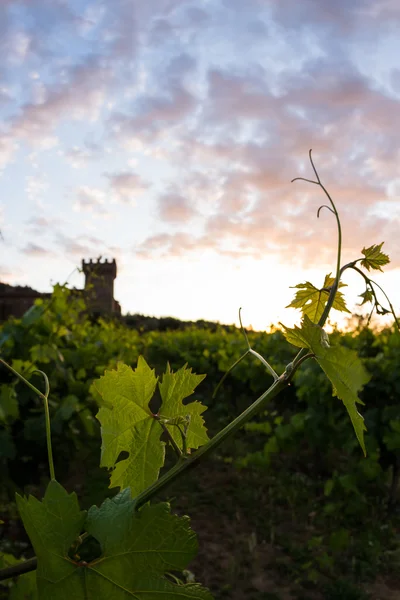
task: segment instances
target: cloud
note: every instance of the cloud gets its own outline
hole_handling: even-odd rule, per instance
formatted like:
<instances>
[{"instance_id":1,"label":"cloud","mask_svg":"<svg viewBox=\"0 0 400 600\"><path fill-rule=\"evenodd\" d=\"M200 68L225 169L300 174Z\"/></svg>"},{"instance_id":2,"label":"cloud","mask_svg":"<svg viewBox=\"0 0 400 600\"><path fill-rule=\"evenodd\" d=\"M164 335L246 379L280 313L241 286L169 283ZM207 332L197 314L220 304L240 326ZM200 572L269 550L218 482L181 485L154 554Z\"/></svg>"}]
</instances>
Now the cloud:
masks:
<instances>
[{"instance_id":1,"label":"cloud","mask_svg":"<svg viewBox=\"0 0 400 600\"><path fill-rule=\"evenodd\" d=\"M18 142L11 135L7 134L2 134L0 131L0 169L5 167L12 159L14 153L18 147Z\"/></svg>"},{"instance_id":2,"label":"cloud","mask_svg":"<svg viewBox=\"0 0 400 600\"><path fill-rule=\"evenodd\" d=\"M389 25L400 18L400 9L395 0L389 0L379 3L374 0L356 0L350 4L343 0L339 0L333 3L328 0L305 0L301 3L291 0L283 5L276 0L255 0L256 4L267 7L271 12L273 19L283 27L296 30L306 28L323 33L340 34L344 36L360 31L361 35L367 33L371 34L373 30L386 24Z\"/></svg>"},{"instance_id":3,"label":"cloud","mask_svg":"<svg viewBox=\"0 0 400 600\"><path fill-rule=\"evenodd\" d=\"M102 253L105 245L101 239L91 236L80 236L76 238L63 234L65 233L58 232L55 240L62 253L68 257L74 260L77 258L80 259L85 257L96 256L100 253Z\"/></svg>"},{"instance_id":4,"label":"cloud","mask_svg":"<svg viewBox=\"0 0 400 600\"><path fill-rule=\"evenodd\" d=\"M105 173L105 177L108 179L109 187L117 202L128 203L133 204L138 196L149 188L149 184L144 181L141 177L131 172L122 172L118 173Z\"/></svg>"},{"instance_id":5,"label":"cloud","mask_svg":"<svg viewBox=\"0 0 400 600\"><path fill-rule=\"evenodd\" d=\"M108 68L103 66L98 58L92 58L85 63L73 66L65 76L65 83L48 86L45 91L46 98L43 102L34 104L30 103L23 105L19 115L13 118L11 122L10 133L15 137L24 139L33 144L47 142L54 130L60 119L96 121L104 101L106 88L110 77L110 72Z\"/></svg>"},{"instance_id":6,"label":"cloud","mask_svg":"<svg viewBox=\"0 0 400 600\"><path fill-rule=\"evenodd\" d=\"M137 104L133 115L121 113L115 113L110 121L111 130L114 137L128 144L137 137L146 140L155 140L162 133L175 125L181 125L184 118L190 115L196 105L195 97L183 88L178 86L170 91L168 96L161 95L157 96L150 95L142 97L140 103Z\"/></svg>"},{"instance_id":7,"label":"cloud","mask_svg":"<svg viewBox=\"0 0 400 600\"><path fill-rule=\"evenodd\" d=\"M67 161L74 169L81 169L87 166L89 162L95 159L98 154L95 150L87 147L82 147L74 146L61 152Z\"/></svg>"},{"instance_id":8,"label":"cloud","mask_svg":"<svg viewBox=\"0 0 400 600\"><path fill-rule=\"evenodd\" d=\"M159 215L162 220L169 223L185 223L189 221L197 215L197 211L190 204L187 198L179 194L173 193L167 193L158 197L158 205Z\"/></svg>"},{"instance_id":9,"label":"cloud","mask_svg":"<svg viewBox=\"0 0 400 600\"><path fill-rule=\"evenodd\" d=\"M223 123L237 118L260 119L271 118L278 110L280 113L281 103L280 98L273 95L264 77L263 69L257 69L258 73L252 74L233 73L217 69L211 69L208 73L208 110L205 117L213 122L217 121Z\"/></svg>"},{"instance_id":10,"label":"cloud","mask_svg":"<svg viewBox=\"0 0 400 600\"><path fill-rule=\"evenodd\" d=\"M68 259L79 265L82 258L94 258L99 256L108 257L115 257L119 259L123 256L123 252L119 246L106 244L103 239L95 236L87 235L82 235L75 237L65 234L61 232L57 232L55 236L55 242L61 253Z\"/></svg>"},{"instance_id":11,"label":"cloud","mask_svg":"<svg viewBox=\"0 0 400 600\"><path fill-rule=\"evenodd\" d=\"M108 214L108 212L104 206L106 199L106 195L104 191L98 188L87 186L80 186L76 192L76 200L73 205L73 210L80 212L85 211L100 215Z\"/></svg>"},{"instance_id":12,"label":"cloud","mask_svg":"<svg viewBox=\"0 0 400 600\"><path fill-rule=\"evenodd\" d=\"M106 251L101 222L91 215L108 217L110 203L114 213L143 195L138 218L144 217L149 228L137 228L139 257L217 254L234 258L272 255L299 267L334 260L336 237L333 215L324 210L317 221L317 208L328 201L316 185L290 181L294 176L315 177L306 155L312 146L318 171L340 210L347 249L358 253L364 245L385 239L395 256L398 246L399 214L388 205L397 201L393 190L400 160L399 98L400 82L398 66L385 45L390 33L395 36L400 10L397 0L371 1L289 0L287 5L273 0L218 0L201 4L184 0L149 0L132 5L131 0L119 0L81 5L55 0L20 0L17 4L3 1L0 5L0 38L3 42L3 65L0 75L0 163L8 165L19 150L17 167L26 168L26 144L35 147L35 163L42 173L41 150L47 150L46 166L51 187L67 164L77 170L69 172L73 187L60 176L60 195L67 190L76 219L88 212L87 220L80 218L80 232L96 228L98 239L81 234L75 240L63 223L55 228L46 221L29 224L29 234L52 231L63 253L80 258ZM35 199L45 192L42 180L28 172L27 195ZM151 185L136 173L151 173Z\"/></svg>"},{"instance_id":13,"label":"cloud","mask_svg":"<svg viewBox=\"0 0 400 600\"><path fill-rule=\"evenodd\" d=\"M26 222L27 230L27 235L38 237L42 237L52 232L61 225L67 223L65 218L50 217L46 215L47 216L36 216L32 217Z\"/></svg>"},{"instance_id":14,"label":"cloud","mask_svg":"<svg viewBox=\"0 0 400 600\"><path fill-rule=\"evenodd\" d=\"M12 283L18 279L19 272L14 272L2 266L0 266L0 282L11 284Z\"/></svg>"},{"instance_id":15,"label":"cloud","mask_svg":"<svg viewBox=\"0 0 400 600\"><path fill-rule=\"evenodd\" d=\"M197 70L197 63L189 53L180 53L168 58L162 59L148 79L143 90L138 89L133 101L127 105L125 110L118 109L113 112L108 121L107 127L110 139L119 141L125 148L133 149L137 143L151 144L158 140L166 137L176 128L181 129L186 120L194 114L198 104L198 100L194 93L188 89L189 80Z\"/></svg>"},{"instance_id":16,"label":"cloud","mask_svg":"<svg viewBox=\"0 0 400 600\"><path fill-rule=\"evenodd\" d=\"M30 242L21 250L22 253L28 256L35 258L53 257L55 253L52 251L46 249L41 246L34 243Z\"/></svg>"},{"instance_id":17,"label":"cloud","mask_svg":"<svg viewBox=\"0 0 400 600\"><path fill-rule=\"evenodd\" d=\"M27 176L25 180L26 182L25 188L25 192L29 200L37 202L38 205L42 207L43 203L42 197L49 187L48 179L43 175L34 175L32 176Z\"/></svg>"}]
</instances>

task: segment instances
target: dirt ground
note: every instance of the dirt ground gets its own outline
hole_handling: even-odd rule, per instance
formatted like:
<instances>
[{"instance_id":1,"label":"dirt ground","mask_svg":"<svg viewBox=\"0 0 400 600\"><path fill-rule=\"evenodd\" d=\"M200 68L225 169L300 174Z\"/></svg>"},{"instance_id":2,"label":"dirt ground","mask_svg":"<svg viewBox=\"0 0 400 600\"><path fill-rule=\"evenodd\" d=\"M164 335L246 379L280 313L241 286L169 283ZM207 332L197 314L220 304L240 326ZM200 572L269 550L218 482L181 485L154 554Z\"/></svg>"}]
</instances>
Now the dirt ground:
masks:
<instances>
[{"instance_id":1,"label":"dirt ground","mask_svg":"<svg viewBox=\"0 0 400 600\"><path fill-rule=\"evenodd\" d=\"M230 465L211 464L201 465L191 475L187 484L188 494L182 493L179 488L172 490L171 501L179 514L190 514L192 527L197 532L199 543L199 554L189 567L198 581L210 589L216 599L243 600L351 600L365 599L374 600L400 600L400 578L389 577L359 585L361 596L345 595L327 595L326 588L333 581L322 575L319 582L309 584L293 576L293 558L277 543L272 529L267 538L265 527L257 528L257 513L263 510L262 506L256 506L249 512L249 502L242 506L238 502L243 496L244 476ZM268 505L263 509L268 511Z\"/></svg>"}]
</instances>

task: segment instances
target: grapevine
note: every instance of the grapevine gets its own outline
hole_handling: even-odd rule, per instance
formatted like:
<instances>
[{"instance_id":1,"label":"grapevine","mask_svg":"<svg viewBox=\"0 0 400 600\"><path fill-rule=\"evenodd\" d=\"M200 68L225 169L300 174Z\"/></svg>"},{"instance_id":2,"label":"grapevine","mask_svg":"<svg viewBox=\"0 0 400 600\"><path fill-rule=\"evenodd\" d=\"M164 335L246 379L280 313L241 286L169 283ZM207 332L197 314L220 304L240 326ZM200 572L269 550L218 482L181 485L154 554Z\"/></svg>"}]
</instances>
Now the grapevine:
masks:
<instances>
[{"instance_id":1,"label":"grapevine","mask_svg":"<svg viewBox=\"0 0 400 600\"><path fill-rule=\"evenodd\" d=\"M107 370L92 386L99 406L97 418L101 426L102 439L100 465L110 472L110 488L120 488L115 496L86 511L80 510L76 494L70 494L57 482L53 462L48 404L51 393L48 376L41 370L45 391L40 390L6 361L0 358L2 366L29 387L44 402L50 480L42 501L16 494L18 510L37 557L0 570L0 581L35 570L38 599L43 600L126 598L155 600L187 598L211 600L211 593L199 583L185 583L173 573L183 572L197 553L197 540L187 518L172 514L170 503L152 503L155 496L201 461L264 409L270 401L289 385L304 361L315 360L332 384L332 394L342 402L348 414L361 449L366 455L364 419L358 410L360 402L358 394L369 379L369 375L353 350L331 344L327 332L323 329L331 309L349 313L343 293L342 275L349 269L359 273L365 284L365 290L361 295L363 303L371 302L376 314L391 314L399 327L393 307L382 288L369 277L370 270L381 270L390 260L382 250L383 242L362 249L360 258L341 265L342 235L339 214L315 167L310 149L309 156L315 179L296 178L319 186L330 202L318 208L318 218L323 207L335 216L338 235L335 275L327 274L320 288L309 282L297 284L294 298L289 306L301 310L301 325L290 328L282 325L286 340L300 350L279 376L265 358L252 348L242 324L240 310L239 318L247 349L225 374L215 390L214 397L233 369L250 355L262 363L273 382L266 391L210 440L203 417L206 407L197 400L187 402L206 375L193 373L187 365L173 372L168 364L160 379L141 355L135 369L121 362L115 370ZM176 464L160 477L168 449L176 455ZM158 412L152 412L150 404L157 390L162 401ZM378 301L377 290L382 291L389 305L384 306ZM128 456L120 461L121 452Z\"/></svg>"}]
</instances>

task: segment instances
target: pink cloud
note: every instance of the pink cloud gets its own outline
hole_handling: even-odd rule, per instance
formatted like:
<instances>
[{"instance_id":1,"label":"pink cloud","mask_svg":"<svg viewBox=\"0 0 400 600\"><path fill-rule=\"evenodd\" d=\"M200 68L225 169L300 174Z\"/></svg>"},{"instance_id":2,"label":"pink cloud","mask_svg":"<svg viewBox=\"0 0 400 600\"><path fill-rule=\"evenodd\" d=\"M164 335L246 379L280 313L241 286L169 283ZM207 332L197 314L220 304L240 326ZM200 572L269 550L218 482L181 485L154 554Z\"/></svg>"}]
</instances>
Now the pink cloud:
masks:
<instances>
[{"instance_id":1,"label":"pink cloud","mask_svg":"<svg viewBox=\"0 0 400 600\"><path fill-rule=\"evenodd\" d=\"M18 145L16 140L14 139L12 135L8 134L2 134L0 131L0 169L8 164L11 160L15 151L16 151Z\"/></svg>"},{"instance_id":2,"label":"pink cloud","mask_svg":"<svg viewBox=\"0 0 400 600\"><path fill-rule=\"evenodd\" d=\"M92 59L86 63L75 66L66 74L64 83L53 84L45 88L45 100L40 103L28 103L22 106L19 115L13 118L10 123L9 134L14 140L22 139L32 144L48 144L48 140L55 140L51 137L54 133L55 129L61 120L83 120L96 121L104 103L107 87L110 82L111 71L98 60Z\"/></svg>"},{"instance_id":3,"label":"pink cloud","mask_svg":"<svg viewBox=\"0 0 400 600\"><path fill-rule=\"evenodd\" d=\"M270 92L262 77L249 76L229 73L218 70L211 70L208 74L209 115L212 120L216 119L220 122L225 122L234 118L263 119L273 115L275 111L279 110L282 105L278 97L274 97Z\"/></svg>"},{"instance_id":4,"label":"pink cloud","mask_svg":"<svg viewBox=\"0 0 400 600\"><path fill-rule=\"evenodd\" d=\"M190 204L187 198L181 195L174 193L168 193L159 197L158 201L159 215L162 220L171 223L186 223L196 216L197 212Z\"/></svg>"},{"instance_id":5,"label":"pink cloud","mask_svg":"<svg viewBox=\"0 0 400 600\"><path fill-rule=\"evenodd\" d=\"M76 200L73 205L74 210L81 212L83 211L92 213L93 215L102 216L106 216L109 214L104 205L106 200L106 195L104 191L98 188L87 186L80 186L76 192Z\"/></svg>"},{"instance_id":6,"label":"pink cloud","mask_svg":"<svg viewBox=\"0 0 400 600\"><path fill-rule=\"evenodd\" d=\"M182 88L177 88L169 97L155 96L142 98L142 109L134 116L130 116L122 113L114 115L111 122L116 138L123 139L140 136L141 131L153 136L157 136L162 128L173 126L181 123L182 119L192 112L195 107L195 99L191 94Z\"/></svg>"},{"instance_id":7,"label":"pink cloud","mask_svg":"<svg viewBox=\"0 0 400 600\"><path fill-rule=\"evenodd\" d=\"M49 251L51 250L46 249L39 245L34 243L28 243L21 251L26 255L31 257L38 258L43 258L47 257L54 256L54 251Z\"/></svg>"},{"instance_id":8,"label":"pink cloud","mask_svg":"<svg viewBox=\"0 0 400 600\"><path fill-rule=\"evenodd\" d=\"M56 237L57 246L60 248L62 253L66 255L72 255L74 259L78 258L79 259L91 256L97 256L101 252L104 247L104 243L99 239L91 237L83 236L76 238L71 237L59 232Z\"/></svg>"},{"instance_id":9,"label":"pink cloud","mask_svg":"<svg viewBox=\"0 0 400 600\"><path fill-rule=\"evenodd\" d=\"M125 203L132 203L136 198L139 195L149 188L149 184L144 181L141 177L134 173L128 172L119 172L121 173L105 174L109 182L110 188L118 202L119 201Z\"/></svg>"},{"instance_id":10,"label":"pink cloud","mask_svg":"<svg viewBox=\"0 0 400 600\"><path fill-rule=\"evenodd\" d=\"M74 146L70 148L63 151L63 155L73 168L80 169L85 167L91 161L99 157L100 150L98 149L87 147L82 147Z\"/></svg>"}]
</instances>

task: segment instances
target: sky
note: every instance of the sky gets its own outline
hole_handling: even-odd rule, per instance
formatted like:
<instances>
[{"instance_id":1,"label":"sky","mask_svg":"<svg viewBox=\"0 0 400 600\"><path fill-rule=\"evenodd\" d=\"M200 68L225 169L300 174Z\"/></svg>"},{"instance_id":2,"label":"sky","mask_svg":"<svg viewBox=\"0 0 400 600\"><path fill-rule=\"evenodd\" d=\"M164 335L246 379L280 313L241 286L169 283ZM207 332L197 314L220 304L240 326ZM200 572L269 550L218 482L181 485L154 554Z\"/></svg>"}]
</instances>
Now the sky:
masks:
<instances>
[{"instance_id":1,"label":"sky","mask_svg":"<svg viewBox=\"0 0 400 600\"><path fill-rule=\"evenodd\" d=\"M302 181L290 182L297 176L314 178L307 154L310 148L322 182L336 202L343 228L343 261L360 258L362 248L383 242L392 263L375 279L387 290L398 313L400 302L400 9L399 0L285 0L0 0L0 281L47 291L57 282L83 287L83 275L76 270L83 258L115 258L119 269L114 292L124 312L235 323L241 305L245 324L261 330L280 320L289 325L298 320L296 310L286 309L295 291L289 287L308 280L321 288L325 274L335 271L337 233L334 216L324 208L317 219L317 208L328 201L319 187ZM346 278L349 309L360 312L358 295L365 290L362 280L353 274Z\"/></svg>"}]
</instances>

